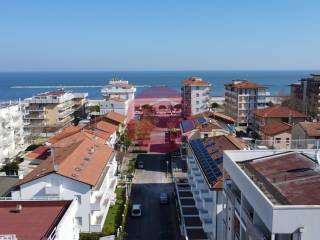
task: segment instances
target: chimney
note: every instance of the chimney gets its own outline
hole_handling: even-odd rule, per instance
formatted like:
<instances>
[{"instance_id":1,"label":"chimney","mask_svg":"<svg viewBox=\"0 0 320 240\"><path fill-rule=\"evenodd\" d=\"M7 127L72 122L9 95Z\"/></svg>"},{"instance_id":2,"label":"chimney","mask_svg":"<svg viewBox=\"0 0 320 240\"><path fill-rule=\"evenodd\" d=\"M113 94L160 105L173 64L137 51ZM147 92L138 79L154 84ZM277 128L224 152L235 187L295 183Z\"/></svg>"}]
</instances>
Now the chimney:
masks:
<instances>
[{"instance_id":1,"label":"chimney","mask_svg":"<svg viewBox=\"0 0 320 240\"><path fill-rule=\"evenodd\" d=\"M53 163L53 167L55 172L58 172L59 170L59 164L55 163Z\"/></svg>"},{"instance_id":2,"label":"chimney","mask_svg":"<svg viewBox=\"0 0 320 240\"><path fill-rule=\"evenodd\" d=\"M17 204L16 206L16 210L15 208L16 212L21 212L22 210L22 205L21 204Z\"/></svg>"}]
</instances>

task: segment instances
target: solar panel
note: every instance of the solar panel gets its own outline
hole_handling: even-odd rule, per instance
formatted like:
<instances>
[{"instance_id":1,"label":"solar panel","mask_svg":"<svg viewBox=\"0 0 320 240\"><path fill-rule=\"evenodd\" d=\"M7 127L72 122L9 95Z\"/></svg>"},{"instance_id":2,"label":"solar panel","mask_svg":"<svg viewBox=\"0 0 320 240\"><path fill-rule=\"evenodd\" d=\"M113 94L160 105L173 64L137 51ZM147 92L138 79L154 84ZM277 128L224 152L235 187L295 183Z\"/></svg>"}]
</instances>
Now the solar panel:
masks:
<instances>
[{"instance_id":1,"label":"solar panel","mask_svg":"<svg viewBox=\"0 0 320 240\"><path fill-rule=\"evenodd\" d=\"M205 121L207 120L203 117L200 117L196 119L196 122L200 124L207 122Z\"/></svg>"},{"instance_id":2,"label":"solar panel","mask_svg":"<svg viewBox=\"0 0 320 240\"><path fill-rule=\"evenodd\" d=\"M221 176L222 176L222 172L220 170L218 166L222 161L222 157L217 160L212 159L212 158L208 152L207 153L206 147L213 145L214 144L210 144L204 145L202 141L200 140L192 140L190 143L195 154L207 179L210 183L214 181ZM212 153L217 153L220 151L216 150Z\"/></svg>"}]
</instances>

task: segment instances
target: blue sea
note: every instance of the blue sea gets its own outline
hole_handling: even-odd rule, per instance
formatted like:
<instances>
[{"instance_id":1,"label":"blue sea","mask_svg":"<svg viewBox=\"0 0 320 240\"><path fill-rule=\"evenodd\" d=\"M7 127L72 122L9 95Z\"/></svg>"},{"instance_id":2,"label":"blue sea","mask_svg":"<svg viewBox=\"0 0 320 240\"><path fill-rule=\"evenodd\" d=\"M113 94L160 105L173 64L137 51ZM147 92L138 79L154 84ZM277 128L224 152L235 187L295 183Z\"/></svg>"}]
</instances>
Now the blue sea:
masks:
<instances>
[{"instance_id":1,"label":"blue sea","mask_svg":"<svg viewBox=\"0 0 320 240\"><path fill-rule=\"evenodd\" d=\"M113 78L119 78L127 80L131 83L137 85L138 94L142 91L144 87L152 85L162 86L164 85L180 91L180 81L193 76L199 76L212 83L212 95L216 96L220 96L224 95L224 84L236 79L245 79L266 85L271 95L280 95L289 94L289 85L298 81L302 78L307 77L310 73L318 71L151 71L103 72L99 72L24 72L14 73L4 72L0 73L0 101L17 100L26 98L38 93L46 91L55 90L62 87L67 90L71 90L75 92L88 92L90 99L101 99L101 95L100 91L102 86L106 85L109 80Z\"/></svg>"}]
</instances>

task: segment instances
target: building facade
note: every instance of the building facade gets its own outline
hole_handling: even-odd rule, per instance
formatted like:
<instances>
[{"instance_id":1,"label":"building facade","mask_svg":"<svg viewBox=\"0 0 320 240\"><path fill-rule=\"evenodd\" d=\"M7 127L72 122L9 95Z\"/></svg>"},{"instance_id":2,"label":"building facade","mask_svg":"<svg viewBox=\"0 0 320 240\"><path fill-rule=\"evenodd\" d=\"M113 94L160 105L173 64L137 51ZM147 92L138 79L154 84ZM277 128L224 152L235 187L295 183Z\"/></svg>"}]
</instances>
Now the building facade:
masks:
<instances>
[{"instance_id":1,"label":"building facade","mask_svg":"<svg viewBox=\"0 0 320 240\"><path fill-rule=\"evenodd\" d=\"M266 128L270 128L271 123L272 124L279 123L286 123L292 125L305 121L306 117L307 116L303 113L293 110L288 107L277 105L279 106L268 107L263 109L259 109L254 112L254 119L253 130L255 133L263 138L264 133L263 132Z\"/></svg>"},{"instance_id":2,"label":"building facade","mask_svg":"<svg viewBox=\"0 0 320 240\"><path fill-rule=\"evenodd\" d=\"M312 119L320 120L320 105L319 101L320 97L320 74L311 74L310 77L301 79L299 83L295 83L291 85L291 98L290 103L293 108L299 111L303 112Z\"/></svg>"},{"instance_id":3,"label":"building facade","mask_svg":"<svg viewBox=\"0 0 320 240\"><path fill-rule=\"evenodd\" d=\"M0 166L7 161L8 161L24 148L25 144L26 137L26 133L24 132L23 113L23 106L19 103L5 103L0 105Z\"/></svg>"},{"instance_id":4,"label":"building facade","mask_svg":"<svg viewBox=\"0 0 320 240\"><path fill-rule=\"evenodd\" d=\"M310 122L304 121L306 122L301 122L297 124L295 124L292 128L292 140L291 144L293 149L295 148L299 149L304 148L308 149L313 148L319 149L320 147L320 123L318 122Z\"/></svg>"},{"instance_id":5,"label":"building facade","mask_svg":"<svg viewBox=\"0 0 320 240\"><path fill-rule=\"evenodd\" d=\"M187 161L188 171L188 181L191 187L191 191L194 199L195 199L195 205L199 213L199 216L202 223L203 230L206 232L208 239L223 239L223 199L222 195L223 181L223 167L222 156L224 150L233 150L244 149L247 147L232 135L223 135L222 136L210 137L203 139L194 139L189 141Z\"/></svg>"},{"instance_id":6,"label":"building facade","mask_svg":"<svg viewBox=\"0 0 320 240\"><path fill-rule=\"evenodd\" d=\"M36 95L30 98L25 99L26 107L25 109L24 122L26 126L25 130L33 136L52 136L56 132L65 127L71 125L77 118L78 120L83 117L86 101L87 93L76 93L68 92L61 90L62 91L47 92Z\"/></svg>"},{"instance_id":7,"label":"building facade","mask_svg":"<svg viewBox=\"0 0 320 240\"><path fill-rule=\"evenodd\" d=\"M269 150L265 151L224 151L224 167L225 171L224 180L225 207L224 212L224 229L225 235L224 239L229 240L251 239L260 240L268 239L275 240L309 240L318 239L318 225L316 219L320 218L320 196L316 190L320 183L320 176L318 171L319 163L317 159L315 150L302 150L298 152L281 150Z\"/></svg>"},{"instance_id":8,"label":"building facade","mask_svg":"<svg viewBox=\"0 0 320 240\"><path fill-rule=\"evenodd\" d=\"M234 119L237 126L240 126L252 128L252 126L254 119L254 113L257 109L266 108L266 90L265 86L247 81L248 80L234 80L233 82L225 85L225 113Z\"/></svg>"},{"instance_id":9,"label":"building facade","mask_svg":"<svg viewBox=\"0 0 320 240\"><path fill-rule=\"evenodd\" d=\"M112 149L105 145L104 141L97 138L89 133L84 131L80 131L59 140L50 146L51 150L51 156L41 162L39 166L18 182L15 189L11 192L13 199L60 199L69 200L76 199L78 203L78 208L76 214L76 222L81 232L101 232L110 206L115 202L115 190L117 183L116 170L117 172L117 164L115 155Z\"/></svg>"},{"instance_id":10,"label":"building facade","mask_svg":"<svg viewBox=\"0 0 320 240\"><path fill-rule=\"evenodd\" d=\"M102 88L101 92L104 99L103 101L99 101L100 110L100 114L103 115L109 112L116 112L123 115L127 116L128 120L132 119L134 116L134 103L136 88L134 85L130 85L128 81L114 79L108 82L110 83L103 88Z\"/></svg>"},{"instance_id":11,"label":"building facade","mask_svg":"<svg viewBox=\"0 0 320 240\"><path fill-rule=\"evenodd\" d=\"M208 82L199 77L192 77L188 79L183 81L182 82L181 90L182 104L182 109L183 117L187 117L193 115L208 111L209 109L209 105L211 89L211 84Z\"/></svg>"}]
</instances>

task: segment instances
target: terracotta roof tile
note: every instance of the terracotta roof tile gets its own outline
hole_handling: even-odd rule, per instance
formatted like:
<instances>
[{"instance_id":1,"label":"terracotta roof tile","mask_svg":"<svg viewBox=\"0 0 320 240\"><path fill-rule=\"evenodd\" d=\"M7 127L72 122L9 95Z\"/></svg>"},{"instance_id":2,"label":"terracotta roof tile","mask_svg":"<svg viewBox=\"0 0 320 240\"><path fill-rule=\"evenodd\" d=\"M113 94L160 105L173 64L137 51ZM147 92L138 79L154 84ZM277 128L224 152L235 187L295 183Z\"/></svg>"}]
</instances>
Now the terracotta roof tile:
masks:
<instances>
[{"instance_id":1,"label":"terracotta roof tile","mask_svg":"<svg viewBox=\"0 0 320 240\"><path fill-rule=\"evenodd\" d=\"M266 87L263 85L259 84L247 81L248 80L239 80L238 82L238 80L231 83L227 84L224 85L226 86L235 88L240 89L263 89Z\"/></svg>"},{"instance_id":2,"label":"terracotta roof tile","mask_svg":"<svg viewBox=\"0 0 320 240\"><path fill-rule=\"evenodd\" d=\"M299 124L305 131L309 137L320 137L320 122L300 122Z\"/></svg>"},{"instance_id":3,"label":"terracotta roof tile","mask_svg":"<svg viewBox=\"0 0 320 240\"><path fill-rule=\"evenodd\" d=\"M197 77L192 77L190 78L182 81L183 86L184 85L191 86L210 86L211 84L209 82L205 81L201 78Z\"/></svg>"},{"instance_id":4,"label":"terracotta roof tile","mask_svg":"<svg viewBox=\"0 0 320 240\"><path fill-rule=\"evenodd\" d=\"M65 138L52 145L51 151L53 156L48 157L47 159L41 162L39 166L27 175L26 175L24 179L20 180L17 185L25 183L49 174L55 172L60 175L94 186L98 183L100 177L109 160L113 155L113 150L104 144L92 135L88 134L84 131L82 131ZM54 168L53 162L58 166L58 170Z\"/></svg>"},{"instance_id":5,"label":"terracotta roof tile","mask_svg":"<svg viewBox=\"0 0 320 240\"><path fill-rule=\"evenodd\" d=\"M53 144L64 138L72 135L81 131L81 128L77 126L70 126L63 129L63 130L52 137L51 136L48 140L48 143Z\"/></svg>"},{"instance_id":6,"label":"terracotta roof tile","mask_svg":"<svg viewBox=\"0 0 320 240\"><path fill-rule=\"evenodd\" d=\"M268 124L262 127L261 126L261 130L265 135L269 136L273 136L280 133L285 132L291 132L292 126L289 124L282 122L276 122L274 123Z\"/></svg>"},{"instance_id":7,"label":"terracotta roof tile","mask_svg":"<svg viewBox=\"0 0 320 240\"><path fill-rule=\"evenodd\" d=\"M32 151L27 153L25 156L26 158L31 159L38 159L45 158L49 149L48 147L44 146L40 146L38 147Z\"/></svg>"},{"instance_id":8,"label":"terracotta roof tile","mask_svg":"<svg viewBox=\"0 0 320 240\"><path fill-rule=\"evenodd\" d=\"M274 106L272 107L265 108L263 109L259 109L255 111L255 115L259 117L270 118L284 118L288 117L299 118L305 118L306 116L306 115L300 112L296 111L284 106Z\"/></svg>"},{"instance_id":9,"label":"terracotta roof tile","mask_svg":"<svg viewBox=\"0 0 320 240\"><path fill-rule=\"evenodd\" d=\"M116 112L110 112L105 115L104 116L109 119L120 123L124 123L125 119L126 121L126 116L123 115Z\"/></svg>"}]
</instances>

